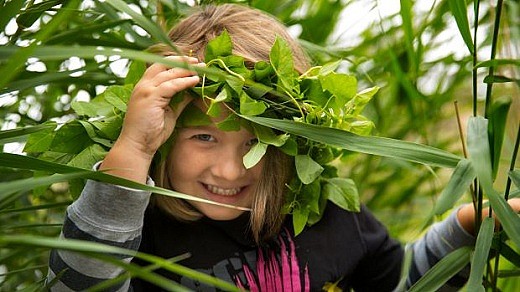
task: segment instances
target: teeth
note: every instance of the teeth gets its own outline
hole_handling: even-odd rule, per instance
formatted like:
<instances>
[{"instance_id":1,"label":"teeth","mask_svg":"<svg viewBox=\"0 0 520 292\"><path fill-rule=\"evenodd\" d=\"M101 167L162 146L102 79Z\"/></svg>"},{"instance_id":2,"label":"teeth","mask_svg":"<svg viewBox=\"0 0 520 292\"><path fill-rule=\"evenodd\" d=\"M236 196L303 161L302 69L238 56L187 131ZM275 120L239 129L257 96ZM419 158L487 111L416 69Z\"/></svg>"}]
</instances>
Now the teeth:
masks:
<instances>
[{"instance_id":1,"label":"teeth","mask_svg":"<svg viewBox=\"0 0 520 292\"><path fill-rule=\"evenodd\" d=\"M238 194L241 190L241 188L236 188L226 189L220 188L216 186L212 185L206 185L207 189L211 192L215 194L227 196L232 196Z\"/></svg>"}]
</instances>

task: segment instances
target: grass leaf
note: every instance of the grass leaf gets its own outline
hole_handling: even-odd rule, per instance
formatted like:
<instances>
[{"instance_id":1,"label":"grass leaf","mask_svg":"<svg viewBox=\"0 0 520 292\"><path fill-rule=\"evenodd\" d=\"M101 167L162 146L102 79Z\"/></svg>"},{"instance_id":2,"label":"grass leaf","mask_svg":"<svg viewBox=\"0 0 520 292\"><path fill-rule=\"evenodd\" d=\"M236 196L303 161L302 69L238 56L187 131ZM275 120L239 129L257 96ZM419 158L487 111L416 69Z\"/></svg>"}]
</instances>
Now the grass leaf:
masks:
<instances>
[{"instance_id":1,"label":"grass leaf","mask_svg":"<svg viewBox=\"0 0 520 292\"><path fill-rule=\"evenodd\" d=\"M493 238L494 230L494 219L487 216L483 221L479 231L476 243L475 251L472 257L471 266L471 270L469 279L466 287L467 291L485 291L482 282L482 278L484 274L484 271L488 261L489 253Z\"/></svg>"}]
</instances>

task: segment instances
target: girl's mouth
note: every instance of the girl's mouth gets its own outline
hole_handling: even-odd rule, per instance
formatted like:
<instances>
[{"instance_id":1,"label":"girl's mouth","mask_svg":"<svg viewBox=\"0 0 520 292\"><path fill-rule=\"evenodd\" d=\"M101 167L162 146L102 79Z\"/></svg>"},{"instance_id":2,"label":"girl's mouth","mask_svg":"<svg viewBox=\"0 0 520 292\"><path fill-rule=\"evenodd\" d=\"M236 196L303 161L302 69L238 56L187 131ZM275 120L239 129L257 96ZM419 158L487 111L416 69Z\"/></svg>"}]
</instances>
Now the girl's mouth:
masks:
<instances>
[{"instance_id":1,"label":"girl's mouth","mask_svg":"<svg viewBox=\"0 0 520 292\"><path fill-rule=\"evenodd\" d=\"M205 184L204 183L205 188L210 192L217 195L226 196L233 196L238 194L241 192L242 188L221 188L213 185Z\"/></svg>"}]
</instances>

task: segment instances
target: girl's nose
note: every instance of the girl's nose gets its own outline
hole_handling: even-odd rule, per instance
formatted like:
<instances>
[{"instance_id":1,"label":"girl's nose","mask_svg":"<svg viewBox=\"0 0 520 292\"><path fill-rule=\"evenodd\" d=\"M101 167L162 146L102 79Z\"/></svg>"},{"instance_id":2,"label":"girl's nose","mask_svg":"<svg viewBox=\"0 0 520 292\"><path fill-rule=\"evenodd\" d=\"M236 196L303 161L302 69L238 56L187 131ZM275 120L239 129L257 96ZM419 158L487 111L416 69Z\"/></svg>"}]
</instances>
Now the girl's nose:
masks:
<instances>
[{"instance_id":1,"label":"girl's nose","mask_svg":"<svg viewBox=\"0 0 520 292\"><path fill-rule=\"evenodd\" d=\"M226 149L219 153L218 157L214 157L215 161L214 161L212 169L213 175L225 180L229 181L233 181L239 179L245 175L247 170L244 166L243 161L243 156L242 152L235 149Z\"/></svg>"}]
</instances>

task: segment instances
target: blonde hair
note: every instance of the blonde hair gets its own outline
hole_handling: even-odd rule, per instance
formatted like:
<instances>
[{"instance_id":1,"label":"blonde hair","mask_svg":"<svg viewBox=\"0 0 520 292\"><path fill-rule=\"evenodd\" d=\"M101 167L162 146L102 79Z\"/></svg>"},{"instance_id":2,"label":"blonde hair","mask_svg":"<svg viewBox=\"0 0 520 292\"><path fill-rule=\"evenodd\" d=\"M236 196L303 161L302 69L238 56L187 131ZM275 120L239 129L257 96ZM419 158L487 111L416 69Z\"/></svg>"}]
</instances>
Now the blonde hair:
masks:
<instances>
[{"instance_id":1,"label":"blonde hair","mask_svg":"<svg viewBox=\"0 0 520 292\"><path fill-rule=\"evenodd\" d=\"M292 51L295 69L301 73L305 71L310 67L309 62L301 47L287 32L285 26L271 16L251 8L234 4L225 4L217 6L205 6L199 11L191 15L180 22L169 32L169 36L181 54L190 55L196 57L200 60L204 60L205 49L208 42L226 30L233 41L233 54L244 57L246 64L261 61L269 61L269 52L277 36L281 37L287 41ZM270 147L265 156L265 162L261 179L255 193L250 216L250 227L254 238L257 243L263 242L275 236L279 231L283 223L284 217L282 210L284 200L285 186L292 177L292 158L286 155L276 148ZM203 216L186 201L166 196L154 196L151 202L179 220L191 221L199 219ZM165 188L171 188L168 174L167 163L162 163L153 170L153 176L158 185ZM151 51L165 56L178 54L165 45L160 44L151 48Z\"/></svg>"}]
</instances>

